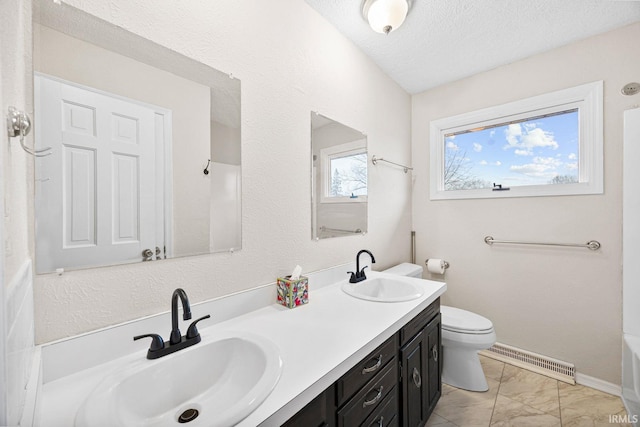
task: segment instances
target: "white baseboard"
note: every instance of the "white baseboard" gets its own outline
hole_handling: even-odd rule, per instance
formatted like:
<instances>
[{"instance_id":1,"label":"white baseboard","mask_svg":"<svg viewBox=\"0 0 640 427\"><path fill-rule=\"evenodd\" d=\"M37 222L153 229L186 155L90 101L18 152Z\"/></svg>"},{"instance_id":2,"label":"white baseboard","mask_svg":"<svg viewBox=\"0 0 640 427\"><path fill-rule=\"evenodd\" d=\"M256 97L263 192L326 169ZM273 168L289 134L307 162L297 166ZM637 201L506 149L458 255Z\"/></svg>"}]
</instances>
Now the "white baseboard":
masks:
<instances>
[{"instance_id":1,"label":"white baseboard","mask_svg":"<svg viewBox=\"0 0 640 427\"><path fill-rule=\"evenodd\" d=\"M576 383L585 386L610 394L617 396L622 396L622 391L621 386L593 377L577 372L576 375Z\"/></svg>"}]
</instances>

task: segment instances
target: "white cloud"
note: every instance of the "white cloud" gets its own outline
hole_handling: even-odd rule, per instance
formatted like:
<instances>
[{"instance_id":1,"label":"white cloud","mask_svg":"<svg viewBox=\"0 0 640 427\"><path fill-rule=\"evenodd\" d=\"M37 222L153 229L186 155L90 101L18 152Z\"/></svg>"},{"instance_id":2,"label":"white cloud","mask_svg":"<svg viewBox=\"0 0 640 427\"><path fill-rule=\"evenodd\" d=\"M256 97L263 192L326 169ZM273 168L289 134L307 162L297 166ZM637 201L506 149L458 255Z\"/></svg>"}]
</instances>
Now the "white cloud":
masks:
<instances>
[{"instance_id":1,"label":"white cloud","mask_svg":"<svg viewBox=\"0 0 640 427\"><path fill-rule=\"evenodd\" d=\"M515 149L514 152L515 155L524 156L529 156L533 155L533 152L527 149Z\"/></svg>"},{"instance_id":2,"label":"white cloud","mask_svg":"<svg viewBox=\"0 0 640 427\"><path fill-rule=\"evenodd\" d=\"M565 166L567 169L572 170L577 170L578 168L578 163L576 162L572 162L574 163L566 163Z\"/></svg>"},{"instance_id":3,"label":"white cloud","mask_svg":"<svg viewBox=\"0 0 640 427\"><path fill-rule=\"evenodd\" d=\"M561 161L552 157L534 157L531 163L520 165L512 165L510 168L511 171L523 174L531 177L552 178L557 175L556 169L562 165Z\"/></svg>"},{"instance_id":4,"label":"white cloud","mask_svg":"<svg viewBox=\"0 0 640 427\"><path fill-rule=\"evenodd\" d=\"M510 124L505 131L505 136L507 141L509 145L506 148L514 147L518 145L519 138L522 136L522 129L520 124Z\"/></svg>"},{"instance_id":5,"label":"white cloud","mask_svg":"<svg viewBox=\"0 0 640 427\"><path fill-rule=\"evenodd\" d=\"M552 132L549 132L537 127L535 123L525 123L524 126L517 124L510 124L504 132L507 143L503 148L508 149L514 148L519 151L515 154L522 155L531 155L534 148L539 147L548 147L554 149L558 149L558 144L555 140Z\"/></svg>"},{"instance_id":6,"label":"white cloud","mask_svg":"<svg viewBox=\"0 0 640 427\"><path fill-rule=\"evenodd\" d=\"M453 141L449 140L446 143L446 148L453 151L458 151L459 149L459 148Z\"/></svg>"},{"instance_id":7,"label":"white cloud","mask_svg":"<svg viewBox=\"0 0 640 427\"><path fill-rule=\"evenodd\" d=\"M574 153L572 153L568 155L568 159L572 160L576 160L577 159L577 155Z\"/></svg>"},{"instance_id":8,"label":"white cloud","mask_svg":"<svg viewBox=\"0 0 640 427\"><path fill-rule=\"evenodd\" d=\"M494 166L500 166L503 164L499 161L497 161L490 163L485 160L483 160L477 163L480 165L485 166L489 165Z\"/></svg>"},{"instance_id":9,"label":"white cloud","mask_svg":"<svg viewBox=\"0 0 640 427\"><path fill-rule=\"evenodd\" d=\"M480 144L475 142L473 144L473 150L476 152L481 152L483 148L484 147Z\"/></svg>"},{"instance_id":10,"label":"white cloud","mask_svg":"<svg viewBox=\"0 0 640 427\"><path fill-rule=\"evenodd\" d=\"M493 138L494 137L496 132L495 130L491 130L490 133L490 138Z\"/></svg>"}]
</instances>

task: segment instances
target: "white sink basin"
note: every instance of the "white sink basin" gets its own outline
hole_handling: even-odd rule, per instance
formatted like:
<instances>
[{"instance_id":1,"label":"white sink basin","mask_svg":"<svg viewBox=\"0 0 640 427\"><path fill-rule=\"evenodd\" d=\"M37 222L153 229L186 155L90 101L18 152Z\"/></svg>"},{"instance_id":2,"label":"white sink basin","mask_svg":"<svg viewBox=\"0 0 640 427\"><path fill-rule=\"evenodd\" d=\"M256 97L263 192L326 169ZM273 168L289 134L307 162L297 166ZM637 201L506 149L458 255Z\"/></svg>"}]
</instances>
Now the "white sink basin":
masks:
<instances>
[{"instance_id":1,"label":"white sink basin","mask_svg":"<svg viewBox=\"0 0 640 427\"><path fill-rule=\"evenodd\" d=\"M357 283L352 283L346 282L342 287L344 292L354 297L366 300L381 302L398 302L407 301L419 298L424 294L424 290L407 280L401 280L382 277L373 277Z\"/></svg>"},{"instance_id":2,"label":"white sink basin","mask_svg":"<svg viewBox=\"0 0 640 427\"><path fill-rule=\"evenodd\" d=\"M279 379L282 368L282 362L277 347L271 342L259 336L229 333L223 336L204 337L201 343L156 360L149 360L141 358L105 378L91 393L78 412L75 422L75 427L124 427L151 426L156 427L186 425L193 427L231 426L236 424L256 409L272 391ZM184 412L193 409L198 410L198 416L186 424L178 424L180 415L194 416Z\"/></svg>"}]
</instances>

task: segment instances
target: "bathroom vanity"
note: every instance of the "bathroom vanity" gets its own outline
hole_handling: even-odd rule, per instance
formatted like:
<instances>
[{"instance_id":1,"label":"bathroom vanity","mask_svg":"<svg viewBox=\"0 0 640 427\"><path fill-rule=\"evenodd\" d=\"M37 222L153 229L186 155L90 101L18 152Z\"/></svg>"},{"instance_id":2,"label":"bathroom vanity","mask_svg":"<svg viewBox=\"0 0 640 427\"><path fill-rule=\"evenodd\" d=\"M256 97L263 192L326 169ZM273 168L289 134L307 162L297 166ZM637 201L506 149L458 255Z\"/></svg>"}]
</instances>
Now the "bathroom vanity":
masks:
<instances>
[{"instance_id":1,"label":"bathroom vanity","mask_svg":"<svg viewBox=\"0 0 640 427\"><path fill-rule=\"evenodd\" d=\"M43 387L38 399L40 427L78 426L76 416L91 395L109 378L138 366L166 362L175 364L178 359L191 360L190 352L207 351L223 338L240 339L251 336L269 341L276 350L281 368L277 382L266 398L236 425L241 426L294 426L321 425L346 427L356 425L419 425L426 421L441 394L440 372L441 364L439 297L447 290L444 283L374 272L367 273L370 279L398 281L421 289L421 296L412 300L389 303L364 300L349 295L341 288L346 282L346 271L354 269L350 264L308 274L310 286L309 303L290 310L275 303L275 285L269 284L243 293L192 305L194 319L210 313L212 318L200 325L201 343L156 360L146 360L148 342L133 341L132 337L152 330L166 335L171 325L170 312L44 346L42 350ZM218 425L214 411L208 410L196 392L185 404L203 407L199 418L191 425L204 426ZM188 376L204 378L209 367L221 362L220 357L206 356L206 364L185 368ZM108 426L127 425L127 408L119 409L118 405L129 405L120 398L111 410L123 412L117 423ZM171 417L182 408L181 404L161 409ZM158 391L151 383L148 392L152 403ZM87 425L104 425L95 420L89 420Z\"/></svg>"},{"instance_id":2,"label":"bathroom vanity","mask_svg":"<svg viewBox=\"0 0 640 427\"><path fill-rule=\"evenodd\" d=\"M346 427L359 425L368 426L416 426L425 424L441 395L441 324L439 311L440 303L438 298L390 338L364 358L333 384L284 424L285 427L324 426Z\"/></svg>"}]
</instances>

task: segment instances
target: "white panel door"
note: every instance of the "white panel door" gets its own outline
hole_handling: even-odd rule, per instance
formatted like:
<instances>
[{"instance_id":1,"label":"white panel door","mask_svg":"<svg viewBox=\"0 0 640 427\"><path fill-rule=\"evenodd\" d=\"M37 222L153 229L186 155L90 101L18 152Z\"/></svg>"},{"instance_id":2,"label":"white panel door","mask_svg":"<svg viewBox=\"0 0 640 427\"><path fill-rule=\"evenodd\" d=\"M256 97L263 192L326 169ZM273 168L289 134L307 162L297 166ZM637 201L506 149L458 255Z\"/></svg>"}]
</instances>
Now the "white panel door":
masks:
<instances>
[{"instance_id":1,"label":"white panel door","mask_svg":"<svg viewBox=\"0 0 640 427\"><path fill-rule=\"evenodd\" d=\"M57 268L74 268L123 263L143 260L142 251L147 248L156 249L155 184L155 110L116 97L63 83L43 76L36 76L36 138L38 147L51 146L52 155L37 159L36 200L37 272L53 271Z\"/></svg>"}]
</instances>

